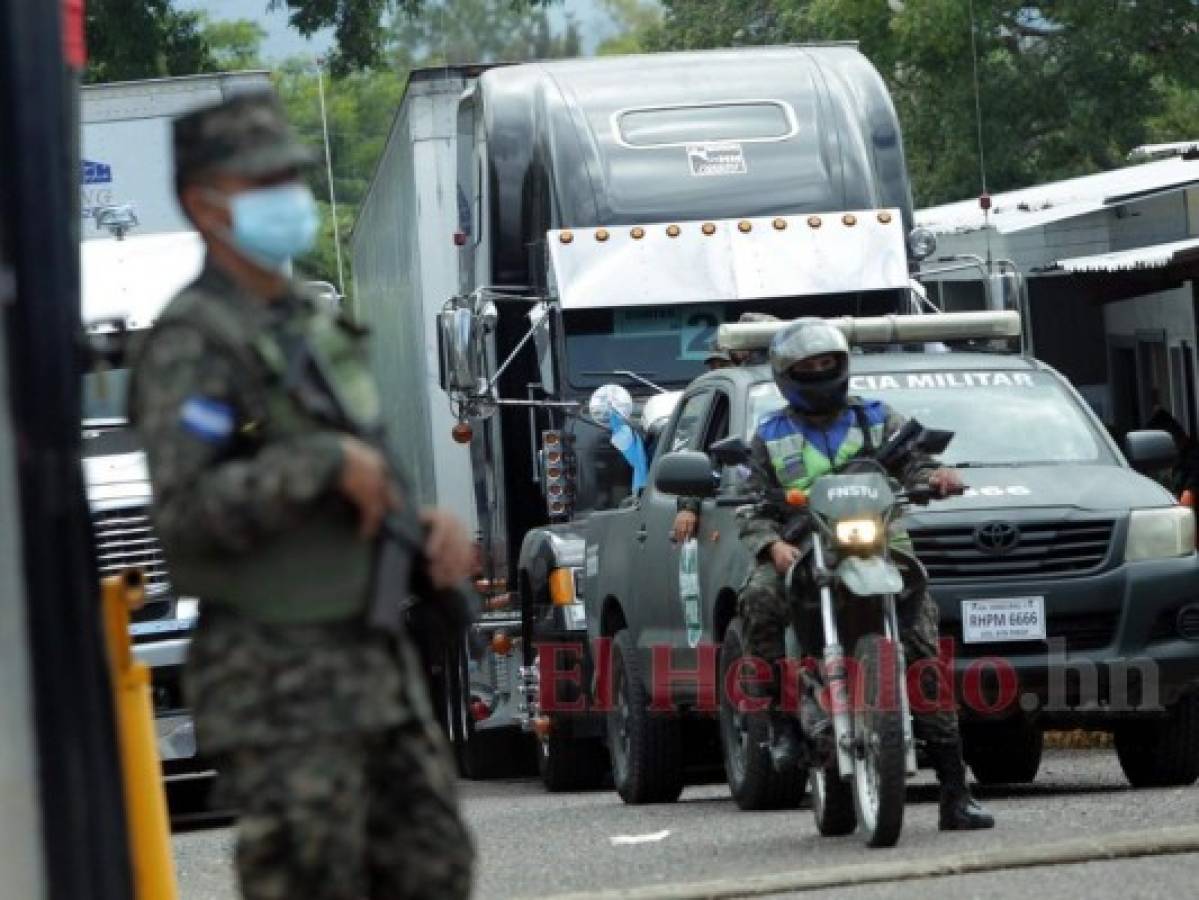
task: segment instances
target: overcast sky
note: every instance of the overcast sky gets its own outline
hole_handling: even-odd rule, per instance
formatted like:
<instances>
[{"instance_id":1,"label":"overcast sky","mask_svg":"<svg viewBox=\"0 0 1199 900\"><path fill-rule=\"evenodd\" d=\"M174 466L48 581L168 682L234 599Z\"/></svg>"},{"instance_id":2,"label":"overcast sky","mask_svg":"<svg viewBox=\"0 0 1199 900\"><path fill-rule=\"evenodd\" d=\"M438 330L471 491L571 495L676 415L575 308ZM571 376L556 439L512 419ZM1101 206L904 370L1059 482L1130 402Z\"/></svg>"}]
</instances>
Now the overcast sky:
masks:
<instances>
[{"instance_id":1,"label":"overcast sky","mask_svg":"<svg viewBox=\"0 0 1199 900\"><path fill-rule=\"evenodd\" d=\"M247 18L256 20L268 33L263 45L263 56L267 62L275 62L289 56L305 54L318 55L327 49L332 40L331 31L321 32L308 41L289 27L286 7L268 11L268 0L174 0L178 9L206 11L212 19L232 19ZM564 0L551 9L551 19L560 28L566 14L572 15L578 24L582 34L584 51L591 53L599 43L613 33L613 25L600 0Z\"/></svg>"}]
</instances>

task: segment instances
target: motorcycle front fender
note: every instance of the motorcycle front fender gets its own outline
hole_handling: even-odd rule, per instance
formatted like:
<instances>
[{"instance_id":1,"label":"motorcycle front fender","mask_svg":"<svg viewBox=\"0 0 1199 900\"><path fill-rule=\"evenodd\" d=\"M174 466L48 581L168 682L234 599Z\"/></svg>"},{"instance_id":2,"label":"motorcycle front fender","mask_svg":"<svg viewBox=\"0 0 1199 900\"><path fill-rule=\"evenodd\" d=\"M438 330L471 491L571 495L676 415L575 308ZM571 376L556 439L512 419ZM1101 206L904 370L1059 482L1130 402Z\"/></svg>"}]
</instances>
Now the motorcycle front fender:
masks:
<instances>
[{"instance_id":1,"label":"motorcycle front fender","mask_svg":"<svg viewBox=\"0 0 1199 900\"><path fill-rule=\"evenodd\" d=\"M864 597L890 594L897 595L902 592L904 585L902 574L896 565L880 556L865 557L845 556L835 569L835 575L853 595Z\"/></svg>"}]
</instances>

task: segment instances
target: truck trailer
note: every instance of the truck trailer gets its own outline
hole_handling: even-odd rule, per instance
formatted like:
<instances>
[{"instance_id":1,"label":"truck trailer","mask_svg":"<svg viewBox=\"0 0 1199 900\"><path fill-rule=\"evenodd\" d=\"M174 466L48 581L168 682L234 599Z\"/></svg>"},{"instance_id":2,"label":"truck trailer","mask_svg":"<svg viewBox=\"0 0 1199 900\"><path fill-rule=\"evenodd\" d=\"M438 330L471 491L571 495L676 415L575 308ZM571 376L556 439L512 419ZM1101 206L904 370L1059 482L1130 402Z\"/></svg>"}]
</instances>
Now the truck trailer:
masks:
<instances>
[{"instance_id":1,"label":"truck trailer","mask_svg":"<svg viewBox=\"0 0 1199 900\"><path fill-rule=\"evenodd\" d=\"M906 313L919 303L910 278L933 246L913 229L912 204L898 121L880 75L852 44L688 52L514 65L444 67L413 72L352 234L353 310L371 329L391 440L423 502L447 507L468 519L479 540L477 586L486 598L477 640L429 651L430 672L445 726L468 776L521 768L532 733L540 772L550 790L599 783L607 766L603 717L570 710L593 676L586 609L581 598L586 564L582 525L592 513L639 502L632 467L612 442L609 396L628 396L627 417L652 440L653 423L701 369L718 326L751 311L781 316ZM544 697L543 672L574 668Z\"/></svg>"}]
</instances>

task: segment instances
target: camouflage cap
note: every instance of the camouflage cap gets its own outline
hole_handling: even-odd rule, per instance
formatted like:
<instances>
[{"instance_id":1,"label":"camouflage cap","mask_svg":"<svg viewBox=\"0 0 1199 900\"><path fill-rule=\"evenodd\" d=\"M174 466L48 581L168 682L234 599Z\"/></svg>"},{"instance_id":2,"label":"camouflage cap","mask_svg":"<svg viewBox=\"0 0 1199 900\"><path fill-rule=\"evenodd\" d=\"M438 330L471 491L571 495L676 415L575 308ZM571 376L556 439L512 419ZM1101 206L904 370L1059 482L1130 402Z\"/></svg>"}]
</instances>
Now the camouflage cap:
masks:
<instances>
[{"instance_id":1,"label":"camouflage cap","mask_svg":"<svg viewBox=\"0 0 1199 900\"><path fill-rule=\"evenodd\" d=\"M287 123L281 104L273 91L262 90L237 94L217 104L192 111L177 118L172 125L176 183L182 185L205 173L218 172L254 178L308 165L316 161L313 152L299 141Z\"/></svg>"}]
</instances>

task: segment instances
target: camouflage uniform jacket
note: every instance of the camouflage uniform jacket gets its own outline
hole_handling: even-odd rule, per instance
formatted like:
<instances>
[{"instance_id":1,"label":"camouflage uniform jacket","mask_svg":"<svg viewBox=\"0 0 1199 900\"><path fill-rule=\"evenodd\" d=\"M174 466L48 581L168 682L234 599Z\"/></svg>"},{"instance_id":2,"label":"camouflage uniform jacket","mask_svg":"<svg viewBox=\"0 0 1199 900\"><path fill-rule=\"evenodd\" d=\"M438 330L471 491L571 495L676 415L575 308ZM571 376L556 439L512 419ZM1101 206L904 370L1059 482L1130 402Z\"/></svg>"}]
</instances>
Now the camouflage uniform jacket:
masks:
<instances>
[{"instance_id":1,"label":"camouflage uniform jacket","mask_svg":"<svg viewBox=\"0 0 1199 900\"><path fill-rule=\"evenodd\" d=\"M868 448L859 426L863 420L870 430L869 445L876 449L893 436L906 422L906 418L883 403L851 397L843 412L830 422L817 424L788 406L763 420L758 426L751 444L753 462L752 471L745 485L745 493L753 495L770 488L800 486L806 488L815 477L863 453ZM738 511L741 540L755 561L761 561L770 545L780 540L778 517L765 505L752 505ZM938 464L928 455L912 454L893 475L906 485L925 479ZM777 448L772 458L770 442L791 442L794 449L786 461L787 473L786 484L779 478L780 452ZM768 473L766 480L760 473Z\"/></svg>"},{"instance_id":2,"label":"camouflage uniform jacket","mask_svg":"<svg viewBox=\"0 0 1199 900\"><path fill-rule=\"evenodd\" d=\"M209 334L178 319L152 330L138 351L130 409L146 450L155 496L155 524L167 544L187 543L231 556L252 553L264 541L286 535L315 504L344 502L333 491L341 463L340 434L319 430L282 443L257 444L246 439L256 423L267 378L263 367L249 367L247 358L218 345ZM277 625L251 621L234 610L203 603L188 660L185 685L203 751L214 754L241 747L303 742L319 736L379 730L400 724L429 709L415 654L405 639L395 641L354 620L323 624ZM204 302L227 304L244 320L247 332L281 326L294 316L312 314L310 303L295 287L268 305L244 293L211 263L183 293L200 292ZM236 426L229 440L215 441L187 418L198 402L231 413Z\"/></svg>"}]
</instances>

